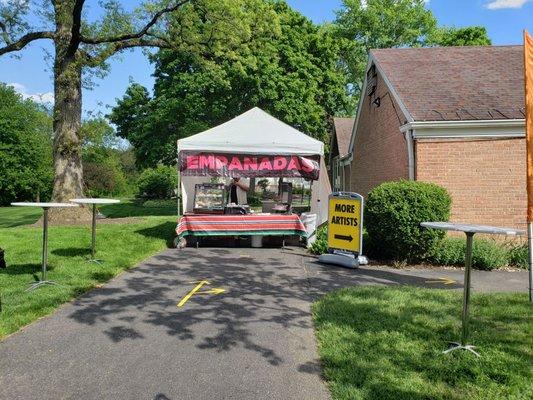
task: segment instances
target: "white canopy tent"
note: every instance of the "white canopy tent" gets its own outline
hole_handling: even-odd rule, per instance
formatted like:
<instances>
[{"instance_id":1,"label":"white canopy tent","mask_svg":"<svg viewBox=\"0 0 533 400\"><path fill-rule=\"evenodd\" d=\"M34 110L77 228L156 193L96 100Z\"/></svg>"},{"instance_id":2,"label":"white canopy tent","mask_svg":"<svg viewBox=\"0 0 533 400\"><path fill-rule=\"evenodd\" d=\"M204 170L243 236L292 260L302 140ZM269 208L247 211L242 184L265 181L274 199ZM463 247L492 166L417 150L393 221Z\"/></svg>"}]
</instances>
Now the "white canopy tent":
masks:
<instances>
[{"instance_id":1,"label":"white canopy tent","mask_svg":"<svg viewBox=\"0 0 533 400\"><path fill-rule=\"evenodd\" d=\"M320 141L312 138L275 118L259 108L255 107L227 122L200 133L178 141L178 157L184 152L208 152L242 154L266 154L277 155L320 156L319 179L312 185L311 204L311 213L317 214L317 225L327 220L328 195L332 192L324 161L324 144ZM191 212L193 207L194 184L208 181L205 176L181 176L181 185L184 212Z\"/></svg>"}]
</instances>

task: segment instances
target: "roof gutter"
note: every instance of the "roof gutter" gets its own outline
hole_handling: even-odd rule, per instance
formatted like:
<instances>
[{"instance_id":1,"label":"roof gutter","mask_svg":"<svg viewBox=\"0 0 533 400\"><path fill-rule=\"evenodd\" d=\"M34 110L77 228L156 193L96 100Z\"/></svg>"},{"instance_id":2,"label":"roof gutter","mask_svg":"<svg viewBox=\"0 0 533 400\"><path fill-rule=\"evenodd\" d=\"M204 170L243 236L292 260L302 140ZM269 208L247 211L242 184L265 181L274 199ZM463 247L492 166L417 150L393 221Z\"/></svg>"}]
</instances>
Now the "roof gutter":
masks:
<instances>
[{"instance_id":1,"label":"roof gutter","mask_svg":"<svg viewBox=\"0 0 533 400\"><path fill-rule=\"evenodd\" d=\"M525 119L500 119L498 120L476 120L432 121L414 121L406 123L400 127L400 131L404 133L409 131L413 131L413 139L428 138L496 138L494 137L504 138L525 137Z\"/></svg>"},{"instance_id":2,"label":"roof gutter","mask_svg":"<svg viewBox=\"0 0 533 400\"><path fill-rule=\"evenodd\" d=\"M413 132L412 130L408 130L404 132L404 133L406 141L408 161L408 180L412 181L415 180L415 164L414 147Z\"/></svg>"}]
</instances>

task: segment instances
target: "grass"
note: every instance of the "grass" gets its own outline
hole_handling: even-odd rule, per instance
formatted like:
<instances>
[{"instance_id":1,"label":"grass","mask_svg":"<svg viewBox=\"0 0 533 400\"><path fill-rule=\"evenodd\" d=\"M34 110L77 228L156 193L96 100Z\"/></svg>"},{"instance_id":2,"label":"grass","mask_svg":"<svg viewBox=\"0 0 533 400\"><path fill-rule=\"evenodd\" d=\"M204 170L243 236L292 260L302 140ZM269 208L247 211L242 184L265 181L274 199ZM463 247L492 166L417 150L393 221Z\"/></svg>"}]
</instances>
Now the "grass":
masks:
<instances>
[{"instance_id":1,"label":"grass","mask_svg":"<svg viewBox=\"0 0 533 400\"><path fill-rule=\"evenodd\" d=\"M138 203L133 199L121 199L121 203L106 205L99 207L99 211L106 216L110 218L136 217L143 216L171 216L175 217L177 214L177 205L176 200L168 200L160 201L154 206L144 206Z\"/></svg>"},{"instance_id":2,"label":"grass","mask_svg":"<svg viewBox=\"0 0 533 400\"><path fill-rule=\"evenodd\" d=\"M0 269L0 295L1 299L0 324L0 339L39 318L50 313L60 305L88 290L106 281L166 247L170 244L175 235L176 217L154 217L142 218L133 224L99 224L97 232L97 257L106 261L101 264L88 263L90 240L90 225L70 226L50 226L49 231L49 269L48 278L57 282L61 286L44 286L32 292L25 291L29 283L40 277L41 263L42 229L33 227L20 227L0 229L0 247L5 249L8 269ZM11 216L11 221L27 221L30 214L21 213L17 218ZM14 212L16 216L19 209L0 209L1 213Z\"/></svg>"},{"instance_id":3,"label":"grass","mask_svg":"<svg viewBox=\"0 0 533 400\"><path fill-rule=\"evenodd\" d=\"M20 225L34 224L41 216L42 214L42 209L38 208L28 207L0 207L0 228L8 228Z\"/></svg>"},{"instance_id":4,"label":"grass","mask_svg":"<svg viewBox=\"0 0 533 400\"><path fill-rule=\"evenodd\" d=\"M175 217L177 212L176 200L167 200L159 201L154 205L144 206L135 201L135 199L127 198L122 198L121 203L104 205L99 207L99 211L106 216L110 218L136 217L151 216L170 216ZM42 215L42 209L31 207L0 207L0 229L32 224L36 222Z\"/></svg>"},{"instance_id":5,"label":"grass","mask_svg":"<svg viewBox=\"0 0 533 400\"><path fill-rule=\"evenodd\" d=\"M443 355L447 341L456 341L460 335L461 292L408 288L363 287L332 292L314 304L313 311L321 360L333 399L377 399L384 400L451 399L529 399L533 389L533 308L525 294L473 294L471 307L471 342L475 344L482 356L478 358L464 351Z\"/></svg>"}]
</instances>

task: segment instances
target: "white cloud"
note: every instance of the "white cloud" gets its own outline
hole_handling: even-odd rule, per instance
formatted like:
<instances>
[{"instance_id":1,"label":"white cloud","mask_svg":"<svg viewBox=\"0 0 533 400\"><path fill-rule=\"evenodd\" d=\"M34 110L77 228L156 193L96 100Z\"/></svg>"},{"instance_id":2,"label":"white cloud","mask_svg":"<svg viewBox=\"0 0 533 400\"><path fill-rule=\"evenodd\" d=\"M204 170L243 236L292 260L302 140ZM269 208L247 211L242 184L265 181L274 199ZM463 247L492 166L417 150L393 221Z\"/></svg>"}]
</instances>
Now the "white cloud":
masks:
<instances>
[{"instance_id":1,"label":"white cloud","mask_svg":"<svg viewBox=\"0 0 533 400\"><path fill-rule=\"evenodd\" d=\"M533 0L490 0L489 2L485 3L485 7L492 10L499 9L508 9L510 8L515 9L519 9L525 4L529 2L533 1Z\"/></svg>"},{"instance_id":2,"label":"white cloud","mask_svg":"<svg viewBox=\"0 0 533 400\"><path fill-rule=\"evenodd\" d=\"M26 87L19 83L8 83L7 85L12 87L17 92L25 99L30 99L38 103L45 104L49 103L54 104L54 96L53 92L35 93L29 93Z\"/></svg>"}]
</instances>

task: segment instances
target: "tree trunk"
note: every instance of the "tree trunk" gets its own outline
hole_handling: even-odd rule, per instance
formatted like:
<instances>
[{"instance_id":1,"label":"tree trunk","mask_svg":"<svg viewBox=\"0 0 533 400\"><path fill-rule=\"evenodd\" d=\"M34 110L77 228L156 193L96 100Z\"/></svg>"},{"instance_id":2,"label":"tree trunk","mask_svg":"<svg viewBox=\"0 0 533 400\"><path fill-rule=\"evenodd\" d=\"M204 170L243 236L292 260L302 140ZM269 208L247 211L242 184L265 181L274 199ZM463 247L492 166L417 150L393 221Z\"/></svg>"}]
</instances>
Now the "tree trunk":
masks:
<instances>
[{"instance_id":1,"label":"tree trunk","mask_svg":"<svg viewBox=\"0 0 533 400\"><path fill-rule=\"evenodd\" d=\"M75 19L76 2L62 0L54 3L55 13L56 30L54 39L55 49L54 78L54 93L55 97L53 121L54 137L54 179L52 201L63 202L73 198L80 198L83 194L83 178L81 152L81 142L79 135L81 125L82 95L81 89L82 71L81 63L77 58L79 43L79 21Z\"/></svg>"},{"instance_id":2,"label":"tree trunk","mask_svg":"<svg viewBox=\"0 0 533 400\"><path fill-rule=\"evenodd\" d=\"M54 181L52 200L59 202L63 202L73 198L83 197L83 177L80 133L82 96L81 89L81 68L73 58L56 63L54 70L55 97L54 112Z\"/></svg>"},{"instance_id":3,"label":"tree trunk","mask_svg":"<svg viewBox=\"0 0 533 400\"><path fill-rule=\"evenodd\" d=\"M80 135L82 104L82 64L79 58L79 27L75 21L75 1L57 1L55 5L56 30L54 39L55 49L54 78L54 111L53 118L54 140L53 146L54 162L54 179L52 197L53 202L67 202L71 199L83 197L83 184L82 151ZM86 221L90 220L90 213L87 207L75 209L52 209L50 215L50 221L81 220Z\"/></svg>"}]
</instances>

